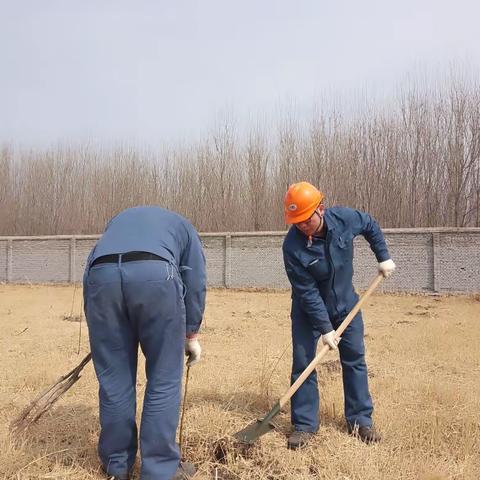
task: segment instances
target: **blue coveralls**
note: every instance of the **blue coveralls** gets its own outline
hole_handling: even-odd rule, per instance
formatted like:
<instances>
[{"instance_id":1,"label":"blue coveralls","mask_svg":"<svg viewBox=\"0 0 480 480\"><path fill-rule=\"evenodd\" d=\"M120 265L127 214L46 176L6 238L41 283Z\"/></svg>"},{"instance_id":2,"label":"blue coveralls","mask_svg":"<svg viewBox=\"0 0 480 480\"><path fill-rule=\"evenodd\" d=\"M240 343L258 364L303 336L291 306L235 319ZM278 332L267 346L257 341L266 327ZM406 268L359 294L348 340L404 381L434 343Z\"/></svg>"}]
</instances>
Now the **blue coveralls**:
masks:
<instances>
[{"instance_id":1,"label":"blue coveralls","mask_svg":"<svg viewBox=\"0 0 480 480\"><path fill-rule=\"evenodd\" d=\"M294 226L289 229L283 244L283 253L286 272L292 287L292 306L291 310L293 351L292 384L315 357L318 339L323 334L337 328L359 299L353 288L353 238L362 234L368 242L379 263L390 258L381 228L370 215L350 208L332 207L325 210L324 219L327 230L325 239L314 237L310 240ZM339 344L340 359L342 364L346 420L350 428L356 426L371 426L373 406L368 387L367 367L365 361L364 330L362 317L360 311L345 331ZM297 431L316 432L319 426L319 397L316 372L314 371L293 396L291 401L292 423Z\"/></svg>"},{"instance_id":2,"label":"blue coveralls","mask_svg":"<svg viewBox=\"0 0 480 480\"><path fill-rule=\"evenodd\" d=\"M138 348L139 344L146 358L146 373L147 379L140 430L141 480L170 480L179 466L179 450L176 440L176 431L178 423L184 355L184 340L187 333L198 332L201 323L205 304L206 280L205 261L200 240L193 226L181 216L159 207L136 207L124 211L112 219L88 258L84 279L84 299L93 361L99 384L99 398L101 431L98 446L99 455L104 468L110 475L126 475L134 465L137 449L136 402L136 380ZM153 260L121 261L127 252L149 252L162 258ZM120 253L117 263L101 263L91 266L97 258Z\"/></svg>"}]
</instances>

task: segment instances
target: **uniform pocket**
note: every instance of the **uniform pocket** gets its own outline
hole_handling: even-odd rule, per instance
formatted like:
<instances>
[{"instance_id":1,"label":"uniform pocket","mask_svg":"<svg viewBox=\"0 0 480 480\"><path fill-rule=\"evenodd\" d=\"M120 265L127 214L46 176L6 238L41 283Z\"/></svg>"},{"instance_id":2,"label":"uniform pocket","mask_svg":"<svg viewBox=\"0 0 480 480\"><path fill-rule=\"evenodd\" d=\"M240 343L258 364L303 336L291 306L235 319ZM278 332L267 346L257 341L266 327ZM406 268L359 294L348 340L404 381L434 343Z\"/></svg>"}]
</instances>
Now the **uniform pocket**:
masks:
<instances>
[{"instance_id":1,"label":"uniform pocket","mask_svg":"<svg viewBox=\"0 0 480 480\"><path fill-rule=\"evenodd\" d=\"M351 249L353 245L353 235L349 233L344 233L346 234L343 234L337 238L337 244L338 248L343 249L341 250Z\"/></svg>"},{"instance_id":2,"label":"uniform pocket","mask_svg":"<svg viewBox=\"0 0 480 480\"><path fill-rule=\"evenodd\" d=\"M307 268L308 272L319 282L323 281L329 278L330 272L330 266L327 260L324 258L320 259L318 258L308 263Z\"/></svg>"},{"instance_id":3,"label":"uniform pocket","mask_svg":"<svg viewBox=\"0 0 480 480\"><path fill-rule=\"evenodd\" d=\"M105 263L103 264L95 265L89 269L87 276L87 283L89 286L100 285L111 283L116 283L121 281L119 269L117 264L113 263Z\"/></svg>"}]
</instances>

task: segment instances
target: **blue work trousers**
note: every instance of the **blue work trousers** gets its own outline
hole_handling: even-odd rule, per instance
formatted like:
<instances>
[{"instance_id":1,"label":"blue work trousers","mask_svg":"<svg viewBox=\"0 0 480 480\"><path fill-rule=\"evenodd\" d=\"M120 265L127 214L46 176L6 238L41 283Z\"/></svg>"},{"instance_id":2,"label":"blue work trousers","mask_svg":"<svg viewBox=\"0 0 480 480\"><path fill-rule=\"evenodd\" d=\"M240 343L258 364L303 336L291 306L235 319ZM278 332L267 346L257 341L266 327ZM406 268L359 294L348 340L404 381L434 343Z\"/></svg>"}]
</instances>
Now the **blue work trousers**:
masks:
<instances>
[{"instance_id":1,"label":"blue work trousers","mask_svg":"<svg viewBox=\"0 0 480 480\"><path fill-rule=\"evenodd\" d=\"M170 480L178 467L180 455L176 439L176 431L178 423L184 355L185 321L185 308L183 300L183 285L177 271L168 262L160 260L137 261L99 264L90 268L84 280L86 311L93 362L99 383L99 399L101 431L98 446L99 455L105 469L110 475L122 475L130 471L134 464L137 450L136 401L136 385L138 348L139 344L146 358L146 384L140 430L141 480Z\"/></svg>"},{"instance_id":2,"label":"blue work trousers","mask_svg":"<svg viewBox=\"0 0 480 480\"><path fill-rule=\"evenodd\" d=\"M369 392L367 367L365 362L364 327L361 312L359 312L344 332L338 348L342 367L343 377L345 415L349 427L360 426L372 426L373 403ZM321 335L320 331L314 328L305 313L294 303L292 307L292 326L293 360L291 384L296 380L316 355L317 344ZM291 402L291 421L296 431L317 432L319 425L319 395L316 370L314 370L293 396ZM343 318L333 324L334 329L338 328Z\"/></svg>"}]
</instances>

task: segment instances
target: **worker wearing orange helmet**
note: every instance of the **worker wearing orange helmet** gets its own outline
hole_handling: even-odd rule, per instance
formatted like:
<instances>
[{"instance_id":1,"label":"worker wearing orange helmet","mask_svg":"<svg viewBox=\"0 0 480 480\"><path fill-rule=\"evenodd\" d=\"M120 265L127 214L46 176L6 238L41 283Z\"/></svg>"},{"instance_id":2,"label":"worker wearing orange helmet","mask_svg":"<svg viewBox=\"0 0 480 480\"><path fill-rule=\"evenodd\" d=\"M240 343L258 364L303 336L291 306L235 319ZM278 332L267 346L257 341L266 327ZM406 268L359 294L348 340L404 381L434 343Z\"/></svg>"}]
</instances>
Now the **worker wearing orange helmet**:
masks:
<instances>
[{"instance_id":1,"label":"worker wearing orange helmet","mask_svg":"<svg viewBox=\"0 0 480 480\"><path fill-rule=\"evenodd\" d=\"M356 315L343 334L340 343L335 340L335 331L358 300L352 281L353 275L353 239L360 234L367 240L378 262L378 269L387 277L395 270L395 263L391 260L382 231L373 217L368 214L351 208L339 207L324 208L324 194L308 182L300 182L290 186L286 194L284 204L285 222L292 225L285 238L283 245L284 264L292 289L292 305L291 310L293 349L292 384L315 357L317 344L320 336L322 343L339 352L342 366L346 417L348 431L367 443L379 441L380 437L372 427L373 403L369 392L363 335L364 329L361 311ZM305 446L319 428L319 396L316 374L314 370L292 398L292 422L294 429L288 440L288 448L295 449Z\"/></svg>"}]
</instances>

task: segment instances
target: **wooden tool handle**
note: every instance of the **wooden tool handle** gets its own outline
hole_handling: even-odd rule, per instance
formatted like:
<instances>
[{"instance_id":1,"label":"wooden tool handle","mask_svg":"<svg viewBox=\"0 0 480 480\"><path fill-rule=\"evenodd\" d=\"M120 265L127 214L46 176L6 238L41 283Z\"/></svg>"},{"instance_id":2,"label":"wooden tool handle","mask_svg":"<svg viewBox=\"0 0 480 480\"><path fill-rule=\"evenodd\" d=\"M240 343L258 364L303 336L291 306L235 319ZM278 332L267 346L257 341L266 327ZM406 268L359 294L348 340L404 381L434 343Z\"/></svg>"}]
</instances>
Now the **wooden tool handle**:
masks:
<instances>
[{"instance_id":1,"label":"wooden tool handle","mask_svg":"<svg viewBox=\"0 0 480 480\"><path fill-rule=\"evenodd\" d=\"M279 400L280 407L283 407L290 399L310 374L316 367L320 361L330 349L329 345L324 345L315 357L284 395ZM360 298L356 304L335 332L335 338L338 340L365 302L384 278L383 274L379 273L372 282L367 290Z\"/></svg>"}]
</instances>

